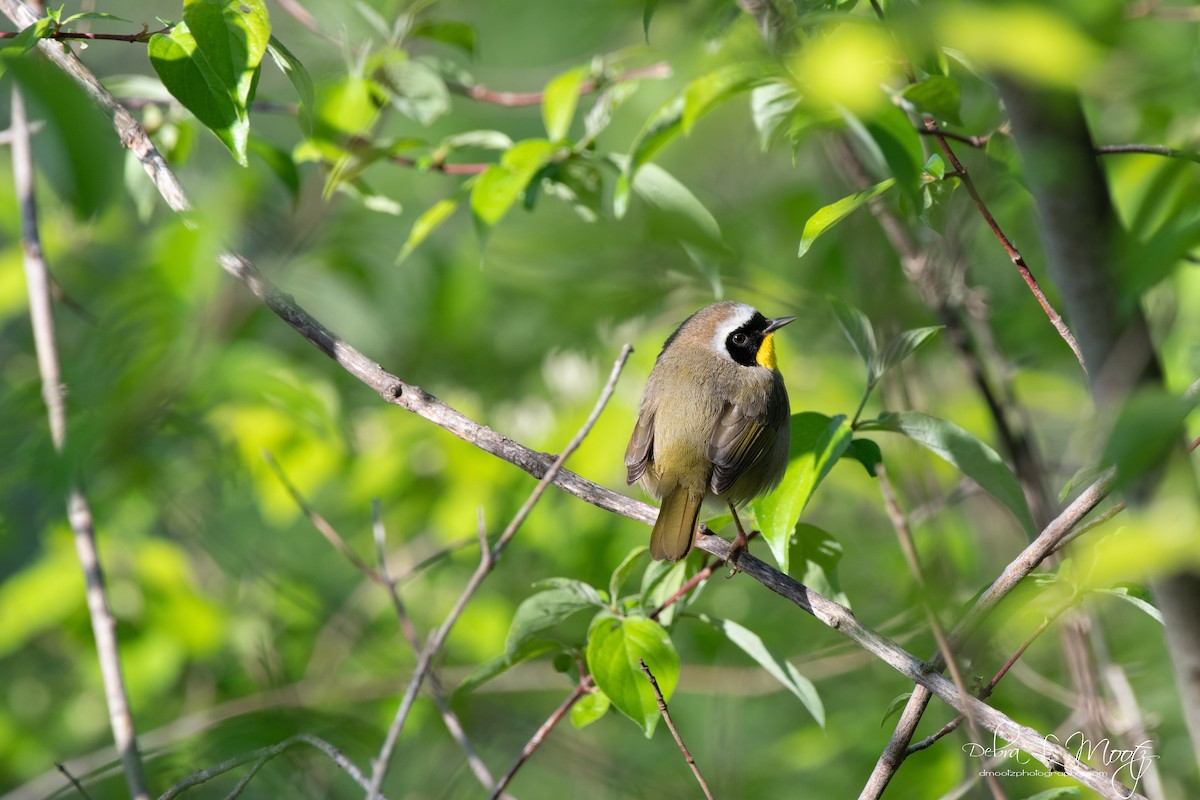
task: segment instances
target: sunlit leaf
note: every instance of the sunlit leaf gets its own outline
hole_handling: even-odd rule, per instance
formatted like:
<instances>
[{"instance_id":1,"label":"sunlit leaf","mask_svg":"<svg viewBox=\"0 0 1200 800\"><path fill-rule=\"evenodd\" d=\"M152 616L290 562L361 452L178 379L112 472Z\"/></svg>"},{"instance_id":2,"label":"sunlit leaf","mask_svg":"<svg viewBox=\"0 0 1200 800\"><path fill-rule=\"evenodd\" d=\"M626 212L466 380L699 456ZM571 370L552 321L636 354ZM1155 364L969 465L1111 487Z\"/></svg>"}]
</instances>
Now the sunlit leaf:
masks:
<instances>
[{"instance_id":1,"label":"sunlit leaf","mask_svg":"<svg viewBox=\"0 0 1200 800\"><path fill-rule=\"evenodd\" d=\"M499 164L492 165L476 179L471 190L470 201L471 208L478 222L486 229L496 224L507 212L525 190L534 176L550 159L557 150L553 144L543 138L520 141L504 153Z\"/></svg>"},{"instance_id":2,"label":"sunlit leaf","mask_svg":"<svg viewBox=\"0 0 1200 800\"><path fill-rule=\"evenodd\" d=\"M447 219L452 215L459 205L461 198L457 196L450 198L443 198L435 203L417 218L396 260L397 265L406 260L413 251Z\"/></svg>"},{"instance_id":3,"label":"sunlit leaf","mask_svg":"<svg viewBox=\"0 0 1200 800\"><path fill-rule=\"evenodd\" d=\"M771 145L786 128L786 124L792 117L800 101L797 91L792 85L782 82L773 82L755 87L751 92L751 114L763 151L768 150Z\"/></svg>"},{"instance_id":4,"label":"sunlit leaf","mask_svg":"<svg viewBox=\"0 0 1200 800\"><path fill-rule=\"evenodd\" d=\"M609 698L614 706L637 724L649 739L658 723L660 714L654 690L640 664L642 660L654 676L664 699L669 702L679 678L679 657L666 631L656 622L644 617L618 617L603 612L596 617L589 631L587 650L587 664L596 684Z\"/></svg>"},{"instance_id":5,"label":"sunlit leaf","mask_svg":"<svg viewBox=\"0 0 1200 800\"><path fill-rule=\"evenodd\" d=\"M573 121L581 87L588 74L588 70L582 66L567 71L557 76L548 83L543 91L542 115L547 137L551 142L559 142L565 138Z\"/></svg>"},{"instance_id":6,"label":"sunlit leaf","mask_svg":"<svg viewBox=\"0 0 1200 800\"><path fill-rule=\"evenodd\" d=\"M602 718L607 712L611 706L611 702L601 689L596 688L586 694L572 706L570 713L570 719L573 726L577 729L583 728Z\"/></svg>"},{"instance_id":7,"label":"sunlit leaf","mask_svg":"<svg viewBox=\"0 0 1200 800\"><path fill-rule=\"evenodd\" d=\"M539 592L525 599L518 607L509 630L506 645L506 652L510 659L528 641L545 638L544 634L578 611L599 605L575 591L565 588L556 588Z\"/></svg>"},{"instance_id":8,"label":"sunlit leaf","mask_svg":"<svg viewBox=\"0 0 1200 800\"><path fill-rule=\"evenodd\" d=\"M852 194L822 208L815 213L806 221L803 231L798 253L801 257L807 253L815 240L851 213L885 192L895 184L895 178L889 178L867 189Z\"/></svg>"},{"instance_id":9,"label":"sunlit leaf","mask_svg":"<svg viewBox=\"0 0 1200 800\"><path fill-rule=\"evenodd\" d=\"M832 418L813 412L804 412L792 416L789 464L781 483L773 492L755 501L753 506L760 529L782 571L788 572L790 540L801 514L821 482L849 445L851 430L848 420L842 415Z\"/></svg>"}]
</instances>

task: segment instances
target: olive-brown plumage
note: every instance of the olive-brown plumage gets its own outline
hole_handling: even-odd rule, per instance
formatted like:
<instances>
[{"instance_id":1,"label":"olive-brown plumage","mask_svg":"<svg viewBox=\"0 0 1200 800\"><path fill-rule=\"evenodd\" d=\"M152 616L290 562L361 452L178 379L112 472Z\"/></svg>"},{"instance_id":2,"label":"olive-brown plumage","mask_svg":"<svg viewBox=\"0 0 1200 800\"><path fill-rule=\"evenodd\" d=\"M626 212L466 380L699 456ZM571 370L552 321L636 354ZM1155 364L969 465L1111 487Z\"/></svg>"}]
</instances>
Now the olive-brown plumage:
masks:
<instances>
[{"instance_id":1,"label":"olive-brown plumage","mask_svg":"<svg viewBox=\"0 0 1200 800\"><path fill-rule=\"evenodd\" d=\"M703 500L714 496L725 500L737 520L736 509L774 487L782 477L788 458L790 411L786 388L775 363L773 333L795 317L768 319L747 304L726 301L705 307L686 320L666 341L647 382L638 419L625 454L628 483L638 482L662 504L651 536L650 551L654 559L676 561L686 556L692 545ZM746 544L739 520L735 549Z\"/></svg>"}]
</instances>

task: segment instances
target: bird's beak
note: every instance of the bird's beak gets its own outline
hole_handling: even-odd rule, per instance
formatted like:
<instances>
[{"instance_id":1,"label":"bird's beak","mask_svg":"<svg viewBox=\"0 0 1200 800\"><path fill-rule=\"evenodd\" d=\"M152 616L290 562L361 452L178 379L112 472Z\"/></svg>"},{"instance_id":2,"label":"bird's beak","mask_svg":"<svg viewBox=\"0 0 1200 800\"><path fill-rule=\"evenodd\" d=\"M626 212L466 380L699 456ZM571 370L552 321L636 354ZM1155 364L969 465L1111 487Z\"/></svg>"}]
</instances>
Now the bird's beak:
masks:
<instances>
[{"instance_id":1,"label":"bird's beak","mask_svg":"<svg viewBox=\"0 0 1200 800\"><path fill-rule=\"evenodd\" d=\"M795 316L789 316L766 320L767 324L763 331L764 335L773 332L797 319Z\"/></svg>"}]
</instances>

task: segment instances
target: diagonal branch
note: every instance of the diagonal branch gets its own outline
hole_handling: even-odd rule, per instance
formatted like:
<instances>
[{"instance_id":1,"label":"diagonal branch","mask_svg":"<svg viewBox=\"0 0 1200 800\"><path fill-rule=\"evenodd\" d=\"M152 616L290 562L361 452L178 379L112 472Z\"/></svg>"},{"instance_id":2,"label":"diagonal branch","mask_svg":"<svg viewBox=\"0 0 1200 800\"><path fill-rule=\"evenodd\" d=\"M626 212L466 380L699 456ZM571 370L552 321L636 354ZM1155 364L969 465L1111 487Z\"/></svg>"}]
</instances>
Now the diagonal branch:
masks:
<instances>
[{"instance_id":1,"label":"diagonal branch","mask_svg":"<svg viewBox=\"0 0 1200 800\"><path fill-rule=\"evenodd\" d=\"M590 415L580 429L546 471L533 491L494 544L488 547L485 537L481 536L481 551L480 562L443 624L432 632L418 658L417 665L373 767L368 800L374 800L387 773L399 737L419 690L430 670L432 662L472 596L498 562L500 557L546 489L554 480L565 462L577 449L595 424L612 395L619 375L633 349L626 344L617 358L610 375Z\"/></svg>"}]
</instances>

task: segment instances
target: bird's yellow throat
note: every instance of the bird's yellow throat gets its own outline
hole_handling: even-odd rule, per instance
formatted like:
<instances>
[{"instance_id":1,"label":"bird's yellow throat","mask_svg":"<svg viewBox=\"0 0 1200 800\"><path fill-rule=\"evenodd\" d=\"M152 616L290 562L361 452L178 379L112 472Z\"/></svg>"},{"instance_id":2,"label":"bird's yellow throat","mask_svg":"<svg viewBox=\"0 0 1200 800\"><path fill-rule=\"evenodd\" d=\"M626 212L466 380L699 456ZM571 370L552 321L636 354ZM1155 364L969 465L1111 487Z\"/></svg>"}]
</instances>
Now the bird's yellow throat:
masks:
<instances>
[{"instance_id":1,"label":"bird's yellow throat","mask_svg":"<svg viewBox=\"0 0 1200 800\"><path fill-rule=\"evenodd\" d=\"M765 335L757 353L756 360L758 364L768 369L776 369L777 364L776 362L774 342L773 340L774 332Z\"/></svg>"}]
</instances>

